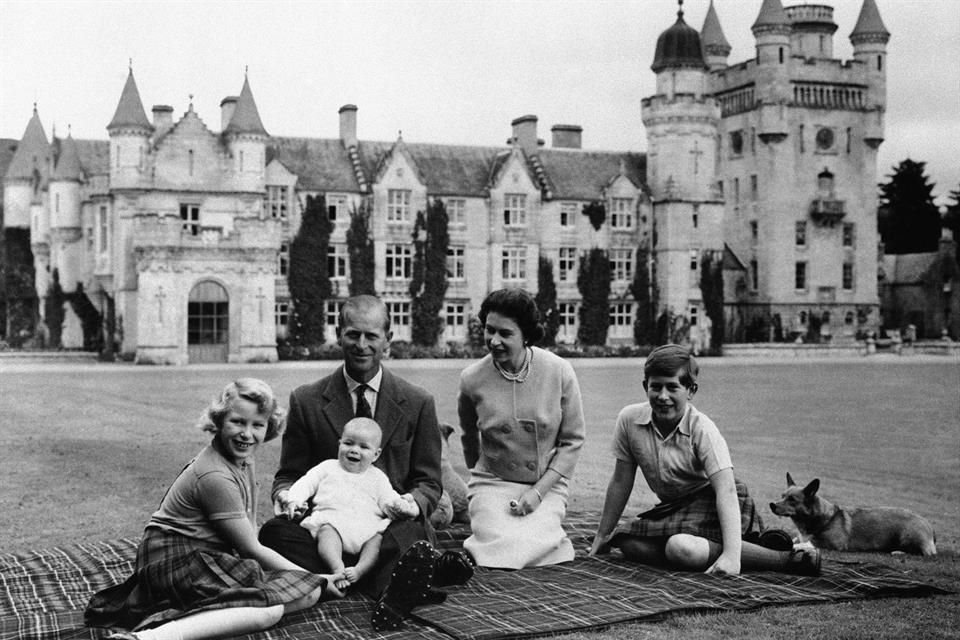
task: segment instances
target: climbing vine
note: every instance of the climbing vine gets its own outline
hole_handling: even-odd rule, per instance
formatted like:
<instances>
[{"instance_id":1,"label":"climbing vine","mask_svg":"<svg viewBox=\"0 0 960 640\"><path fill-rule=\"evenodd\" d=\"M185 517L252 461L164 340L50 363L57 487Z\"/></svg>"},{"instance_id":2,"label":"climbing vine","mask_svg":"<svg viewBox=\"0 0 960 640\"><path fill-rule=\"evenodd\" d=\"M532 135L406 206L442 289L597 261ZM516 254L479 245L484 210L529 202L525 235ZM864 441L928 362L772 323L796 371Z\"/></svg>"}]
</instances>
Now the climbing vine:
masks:
<instances>
[{"instance_id":1,"label":"climbing vine","mask_svg":"<svg viewBox=\"0 0 960 640\"><path fill-rule=\"evenodd\" d=\"M413 266L413 275L409 289L412 302L411 307L411 336L414 343L423 346L435 346L444 328L444 319L441 313L447 288L447 250L449 245L448 218L444 204L441 200L435 199L428 207L426 215L422 212L418 212L413 232L415 251Z\"/></svg>"}]
</instances>

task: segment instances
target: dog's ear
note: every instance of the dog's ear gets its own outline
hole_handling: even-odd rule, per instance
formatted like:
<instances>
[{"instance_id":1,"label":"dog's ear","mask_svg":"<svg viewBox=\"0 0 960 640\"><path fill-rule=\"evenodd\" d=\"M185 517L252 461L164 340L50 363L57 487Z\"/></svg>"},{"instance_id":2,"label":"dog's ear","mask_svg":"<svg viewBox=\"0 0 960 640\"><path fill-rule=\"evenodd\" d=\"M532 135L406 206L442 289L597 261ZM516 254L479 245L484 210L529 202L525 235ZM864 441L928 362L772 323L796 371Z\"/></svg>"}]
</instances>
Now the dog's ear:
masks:
<instances>
[{"instance_id":1,"label":"dog's ear","mask_svg":"<svg viewBox=\"0 0 960 640\"><path fill-rule=\"evenodd\" d=\"M804 496L807 498L812 498L817 492L819 488L819 479L813 479L803 490Z\"/></svg>"},{"instance_id":2,"label":"dog's ear","mask_svg":"<svg viewBox=\"0 0 960 640\"><path fill-rule=\"evenodd\" d=\"M787 486L790 487L795 486L795 483L790 473L788 472L787 471L786 476Z\"/></svg>"},{"instance_id":3,"label":"dog's ear","mask_svg":"<svg viewBox=\"0 0 960 640\"><path fill-rule=\"evenodd\" d=\"M454 427L448 423L445 422L440 424L440 429L442 437L446 440L454 431Z\"/></svg>"}]
</instances>

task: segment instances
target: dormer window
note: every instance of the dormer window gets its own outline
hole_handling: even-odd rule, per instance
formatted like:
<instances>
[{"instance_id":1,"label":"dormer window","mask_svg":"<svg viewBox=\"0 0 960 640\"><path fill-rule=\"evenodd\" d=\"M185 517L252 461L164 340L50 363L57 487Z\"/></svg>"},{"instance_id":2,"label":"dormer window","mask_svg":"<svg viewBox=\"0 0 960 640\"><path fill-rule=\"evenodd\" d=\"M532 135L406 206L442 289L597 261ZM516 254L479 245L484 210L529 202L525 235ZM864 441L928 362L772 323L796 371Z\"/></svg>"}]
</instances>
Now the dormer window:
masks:
<instances>
[{"instance_id":1,"label":"dormer window","mask_svg":"<svg viewBox=\"0 0 960 640\"><path fill-rule=\"evenodd\" d=\"M527 224L526 211L526 195L522 194L506 194L504 198L504 226L524 226Z\"/></svg>"},{"instance_id":2,"label":"dormer window","mask_svg":"<svg viewBox=\"0 0 960 640\"><path fill-rule=\"evenodd\" d=\"M411 190L393 189L388 190L387 211L387 222L410 222L411 218L410 214L411 198Z\"/></svg>"},{"instance_id":3,"label":"dormer window","mask_svg":"<svg viewBox=\"0 0 960 640\"><path fill-rule=\"evenodd\" d=\"M611 207L610 225L612 229L630 230L634 227L633 200L628 198L612 198Z\"/></svg>"}]
</instances>

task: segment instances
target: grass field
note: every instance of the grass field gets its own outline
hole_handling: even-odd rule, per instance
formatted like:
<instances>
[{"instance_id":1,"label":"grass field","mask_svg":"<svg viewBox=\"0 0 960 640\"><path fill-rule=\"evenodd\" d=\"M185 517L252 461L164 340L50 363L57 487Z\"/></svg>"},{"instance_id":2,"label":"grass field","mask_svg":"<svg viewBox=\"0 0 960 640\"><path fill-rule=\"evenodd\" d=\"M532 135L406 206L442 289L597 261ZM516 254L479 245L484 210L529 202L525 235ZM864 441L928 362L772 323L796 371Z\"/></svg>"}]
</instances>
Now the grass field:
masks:
<instances>
[{"instance_id":1,"label":"grass field","mask_svg":"<svg viewBox=\"0 0 960 640\"><path fill-rule=\"evenodd\" d=\"M797 360L785 362L704 359L695 405L714 419L728 440L738 476L749 485L766 520L777 521L764 505L779 497L788 470L800 484L819 476L824 495L846 505L868 504L907 507L929 518L937 531L939 555L931 559L875 554L846 554L852 557L895 566L909 576L960 591L960 367L956 359L931 357L900 358L882 356L859 360ZM334 362L159 368L121 365L77 366L0 364L0 443L0 508L5 552L138 534L176 472L208 439L192 425L212 396L234 377L252 375L268 380L283 400L294 387L330 372ZM960 595L921 599L888 599L821 606L783 607L748 614L684 615L664 622L618 626L601 634L613 638L785 638L802 637L847 638L960 637ZM622 405L642 399L640 360L573 360L583 392L589 434L571 491L571 510L600 510L612 463L609 451L614 418ZM394 361L391 369L435 393L440 419L456 424L455 392L461 361ZM262 519L267 516L269 487L279 454L279 442L266 444L257 455ZM654 501L640 478L626 513L635 513ZM455 459L461 460L458 443L452 438ZM599 638L595 634L575 634L569 638Z\"/></svg>"}]
</instances>

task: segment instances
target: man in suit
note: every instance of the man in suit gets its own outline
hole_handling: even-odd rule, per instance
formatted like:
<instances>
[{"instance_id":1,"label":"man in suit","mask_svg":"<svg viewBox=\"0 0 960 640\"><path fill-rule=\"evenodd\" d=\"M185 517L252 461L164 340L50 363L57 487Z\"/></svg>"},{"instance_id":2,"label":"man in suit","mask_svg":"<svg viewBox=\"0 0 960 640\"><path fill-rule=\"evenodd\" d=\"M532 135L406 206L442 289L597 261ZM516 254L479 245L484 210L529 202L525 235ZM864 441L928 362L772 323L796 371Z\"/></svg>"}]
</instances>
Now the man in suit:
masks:
<instances>
[{"instance_id":1,"label":"man in suit","mask_svg":"<svg viewBox=\"0 0 960 640\"><path fill-rule=\"evenodd\" d=\"M377 565L362 585L365 592L377 599L372 621L377 630L396 628L415 605L443 600L444 594L430 590L434 587L465 583L473 575L472 563L463 552L440 554L432 545L436 540L429 518L441 496L441 439L433 397L425 390L394 375L380 364L392 337L389 314L385 304L375 296L356 296L346 301L341 308L337 330L338 341L343 351L344 366L318 381L296 388L290 396L287 426L282 439L281 458L271 491L276 509L290 485L322 460L336 458L344 424L355 416L373 417L382 429L382 452L375 464L385 472L395 489L414 505L415 518L400 512L386 514L394 520L384 533ZM311 534L294 521L276 516L261 527L260 540L306 570L319 573L330 571L322 564Z\"/></svg>"}]
</instances>

